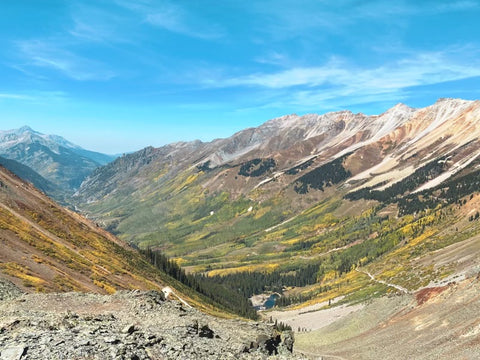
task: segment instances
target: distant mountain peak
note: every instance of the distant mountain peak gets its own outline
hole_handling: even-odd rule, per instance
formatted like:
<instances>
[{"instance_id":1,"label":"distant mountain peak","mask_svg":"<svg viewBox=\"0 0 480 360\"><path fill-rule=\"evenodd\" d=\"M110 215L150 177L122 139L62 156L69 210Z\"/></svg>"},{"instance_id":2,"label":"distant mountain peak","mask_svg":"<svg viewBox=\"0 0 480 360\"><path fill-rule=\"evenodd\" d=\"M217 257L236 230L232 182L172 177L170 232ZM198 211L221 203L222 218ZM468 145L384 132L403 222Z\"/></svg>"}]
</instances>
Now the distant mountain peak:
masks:
<instances>
[{"instance_id":1,"label":"distant mountain peak","mask_svg":"<svg viewBox=\"0 0 480 360\"><path fill-rule=\"evenodd\" d=\"M389 109L389 110L396 109L415 109L401 102L397 103L396 105Z\"/></svg>"},{"instance_id":2,"label":"distant mountain peak","mask_svg":"<svg viewBox=\"0 0 480 360\"><path fill-rule=\"evenodd\" d=\"M17 128L17 132L21 133L30 132L35 132L30 126L26 125L23 126L18 129Z\"/></svg>"},{"instance_id":3,"label":"distant mountain peak","mask_svg":"<svg viewBox=\"0 0 480 360\"><path fill-rule=\"evenodd\" d=\"M68 192L77 188L86 176L99 166L114 160L114 156L107 155L86 150L57 135L46 135L34 130L29 126L26 125L16 129L0 131L0 155L8 159L16 161L32 169L42 177L54 184L61 189ZM46 190L49 195L55 196L56 192Z\"/></svg>"}]
</instances>

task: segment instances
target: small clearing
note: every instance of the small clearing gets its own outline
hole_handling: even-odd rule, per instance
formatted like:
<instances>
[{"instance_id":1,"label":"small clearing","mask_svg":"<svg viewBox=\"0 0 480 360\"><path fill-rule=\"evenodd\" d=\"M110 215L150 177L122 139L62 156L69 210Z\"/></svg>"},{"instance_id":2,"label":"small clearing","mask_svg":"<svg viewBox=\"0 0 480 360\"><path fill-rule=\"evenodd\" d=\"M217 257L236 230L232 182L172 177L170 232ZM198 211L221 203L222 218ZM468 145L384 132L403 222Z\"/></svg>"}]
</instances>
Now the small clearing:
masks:
<instances>
[{"instance_id":1,"label":"small clearing","mask_svg":"<svg viewBox=\"0 0 480 360\"><path fill-rule=\"evenodd\" d=\"M363 304L348 306L350 305L342 305L325 309L326 306L328 306L328 302L323 302L299 309L280 311L276 310L263 312L263 316L267 318L271 316L273 320L277 320L291 326L294 331L300 329L303 331L310 331L320 329L330 324L351 313L359 310L363 308ZM339 297L336 301L340 300Z\"/></svg>"}]
</instances>

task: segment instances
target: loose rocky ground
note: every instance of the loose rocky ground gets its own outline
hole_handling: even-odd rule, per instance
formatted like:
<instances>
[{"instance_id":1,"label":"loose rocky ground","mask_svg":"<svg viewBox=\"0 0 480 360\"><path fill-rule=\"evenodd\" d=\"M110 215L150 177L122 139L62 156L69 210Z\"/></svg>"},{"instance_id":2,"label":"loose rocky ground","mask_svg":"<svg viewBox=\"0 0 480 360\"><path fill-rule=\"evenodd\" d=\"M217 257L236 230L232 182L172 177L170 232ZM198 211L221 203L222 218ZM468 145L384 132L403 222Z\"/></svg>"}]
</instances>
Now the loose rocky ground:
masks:
<instances>
[{"instance_id":1,"label":"loose rocky ground","mask_svg":"<svg viewBox=\"0 0 480 360\"><path fill-rule=\"evenodd\" d=\"M271 327L263 323L220 319L209 316L173 300L165 300L163 293L156 292L120 291L113 295L102 295L86 293L22 294L11 284L0 281L0 359L18 360L35 359L217 359L265 359L271 356L275 359L301 358L292 354L293 338L290 333L277 334Z\"/></svg>"}]
</instances>

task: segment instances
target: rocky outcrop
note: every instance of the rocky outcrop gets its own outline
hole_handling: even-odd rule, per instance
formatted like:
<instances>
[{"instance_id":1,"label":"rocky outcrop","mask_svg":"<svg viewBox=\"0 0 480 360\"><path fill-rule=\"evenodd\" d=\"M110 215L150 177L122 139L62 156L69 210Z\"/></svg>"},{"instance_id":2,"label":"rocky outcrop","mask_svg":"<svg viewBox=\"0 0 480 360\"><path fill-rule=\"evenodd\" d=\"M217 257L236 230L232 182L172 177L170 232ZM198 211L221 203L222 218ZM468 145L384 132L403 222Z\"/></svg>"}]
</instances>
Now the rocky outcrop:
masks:
<instances>
[{"instance_id":1,"label":"rocky outcrop","mask_svg":"<svg viewBox=\"0 0 480 360\"><path fill-rule=\"evenodd\" d=\"M262 323L220 319L206 315L194 309L187 308L177 301L165 300L164 295L158 292L121 291L113 295L103 295L80 293L48 294L26 294L19 296L19 291L14 289L11 284L0 284L0 336L0 359L161 359L259 359L270 358L285 359L298 358L292 354L293 344L292 334L287 333L277 334L272 327Z\"/></svg>"},{"instance_id":2,"label":"rocky outcrop","mask_svg":"<svg viewBox=\"0 0 480 360\"><path fill-rule=\"evenodd\" d=\"M0 279L0 301L13 299L14 298L18 297L23 294L22 293L12 282L6 280Z\"/></svg>"}]
</instances>

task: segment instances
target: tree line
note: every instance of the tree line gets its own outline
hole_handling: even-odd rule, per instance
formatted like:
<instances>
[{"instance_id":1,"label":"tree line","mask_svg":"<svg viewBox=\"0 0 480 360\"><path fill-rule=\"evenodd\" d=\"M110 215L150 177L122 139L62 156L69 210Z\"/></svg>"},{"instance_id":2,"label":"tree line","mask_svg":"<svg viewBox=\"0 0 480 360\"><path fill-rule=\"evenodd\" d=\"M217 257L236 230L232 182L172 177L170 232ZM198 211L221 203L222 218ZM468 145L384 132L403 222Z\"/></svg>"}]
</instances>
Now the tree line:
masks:
<instances>
[{"instance_id":1,"label":"tree line","mask_svg":"<svg viewBox=\"0 0 480 360\"><path fill-rule=\"evenodd\" d=\"M319 167L309 172L297 179L294 186L295 191L300 194L306 194L311 189L315 189L323 191L324 187L333 185L341 182L351 176L351 172L345 169L343 165L344 160L351 154L349 153Z\"/></svg>"},{"instance_id":2,"label":"tree line","mask_svg":"<svg viewBox=\"0 0 480 360\"><path fill-rule=\"evenodd\" d=\"M139 250L153 265L168 275L194 290L212 300L215 305L220 308L250 319L257 319L258 316L250 301L234 288L229 287L217 282L212 281L211 279L203 275L193 274L186 274L185 271L172 260L159 251L150 249Z\"/></svg>"},{"instance_id":3,"label":"tree line","mask_svg":"<svg viewBox=\"0 0 480 360\"><path fill-rule=\"evenodd\" d=\"M247 177L256 177L260 176L264 174L270 170L276 167L276 163L273 158L269 158L265 159L256 158L242 164L239 170L238 174Z\"/></svg>"}]
</instances>

